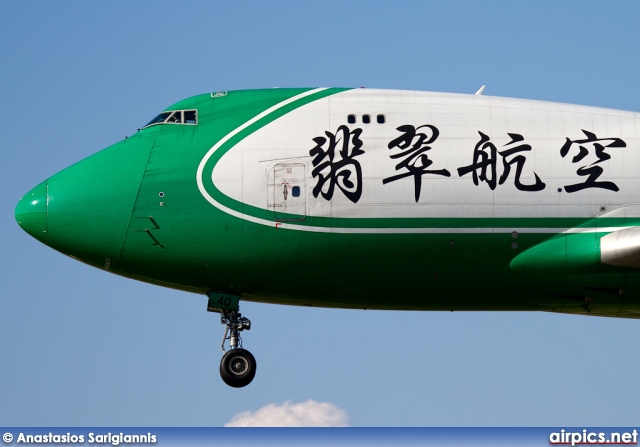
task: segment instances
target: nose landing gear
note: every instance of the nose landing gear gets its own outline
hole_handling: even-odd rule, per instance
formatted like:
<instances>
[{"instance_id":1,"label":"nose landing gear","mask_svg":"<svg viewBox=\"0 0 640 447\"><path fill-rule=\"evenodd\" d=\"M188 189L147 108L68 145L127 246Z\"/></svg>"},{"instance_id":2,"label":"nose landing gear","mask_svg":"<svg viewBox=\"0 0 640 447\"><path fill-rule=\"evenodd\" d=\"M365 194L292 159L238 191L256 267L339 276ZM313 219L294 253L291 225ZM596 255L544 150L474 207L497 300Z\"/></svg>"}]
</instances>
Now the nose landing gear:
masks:
<instances>
[{"instance_id":1,"label":"nose landing gear","mask_svg":"<svg viewBox=\"0 0 640 447\"><path fill-rule=\"evenodd\" d=\"M254 357L249 351L242 348L242 340L238 332L251 329L251 323L248 318L244 317L236 310L229 311L220 309L221 315L221 323L226 325L226 329L222 340L221 347L224 354L221 360L220 367L220 374L223 381L228 385L232 387L239 388L246 386L253 380L256 372L256 362ZM224 344L229 339L229 350L225 351Z\"/></svg>"},{"instance_id":2,"label":"nose landing gear","mask_svg":"<svg viewBox=\"0 0 640 447\"><path fill-rule=\"evenodd\" d=\"M226 328L220 347L224 353L220 365L220 376L226 384L235 388L241 388L252 382L256 372L256 361L253 355L247 350L243 349L240 332L244 330L250 330L251 326L250 320L239 313L239 296L225 294L210 291L207 295L208 299L207 311L220 313L222 323ZM225 351L225 343L229 339L229 350Z\"/></svg>"}]
</instances>

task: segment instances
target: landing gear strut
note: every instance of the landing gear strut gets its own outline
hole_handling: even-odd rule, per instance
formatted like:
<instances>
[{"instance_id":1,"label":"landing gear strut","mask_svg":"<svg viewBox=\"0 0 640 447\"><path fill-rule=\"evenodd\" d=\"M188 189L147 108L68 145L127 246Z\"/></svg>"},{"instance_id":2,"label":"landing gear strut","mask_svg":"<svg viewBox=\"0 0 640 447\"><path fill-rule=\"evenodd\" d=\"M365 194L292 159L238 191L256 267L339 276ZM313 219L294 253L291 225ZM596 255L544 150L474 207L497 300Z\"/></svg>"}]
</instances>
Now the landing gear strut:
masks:
<instances>
[{"instance_id":1,"label":"landing gear strut","mask_svg":"<svg viewBox=\"0 0 640 447\"><path fill-rule=\"evenodd\" d=\"M221 347L224 354L220 364L220 373L221 377L226 384L232 387L239 388L246 386L253 380L256 372L256 362L254 357L249 351L242 348L242 340L239 333L244 330L250 330L251 326L251 322L248 318L244 317L236 310L229 310L219 309L221 316L221 323L226 325L226 329L222 340ZM229 350L225 351L225 342L229 339Z\"/></svg>"},{"instance_id":2,"label":"landing gear strut","mask_svg":"<svg viewBox=\"0 0 640 447\"><path fill-rule=\"evenodd\" d=\"M250 320L239 313L239 296L211 291L207 293L208 299L207 311L220 313L222 323L226 328L220 347L224 353L220 365L220 376L226 384L235 388L241 388L252 382L256 372L256 361L254 357L249 351L242 348L242 340L239 333L244 330L250 330L251 326ZM225 351L225 343L229 339L229 350Z\"/></svg>"}]
</instances>

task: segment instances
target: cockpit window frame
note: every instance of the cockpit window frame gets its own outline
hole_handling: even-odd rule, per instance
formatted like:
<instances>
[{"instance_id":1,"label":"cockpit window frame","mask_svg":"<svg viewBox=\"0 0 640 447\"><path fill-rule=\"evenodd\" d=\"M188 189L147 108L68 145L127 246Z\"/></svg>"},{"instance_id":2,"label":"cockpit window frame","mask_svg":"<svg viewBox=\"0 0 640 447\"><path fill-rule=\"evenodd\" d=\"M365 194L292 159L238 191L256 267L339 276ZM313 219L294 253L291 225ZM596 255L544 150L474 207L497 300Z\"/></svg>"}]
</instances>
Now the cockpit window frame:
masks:
<instances>
[{"instance_id":1,"label":"cockpit window frame","mask_svg":"<svg viewBox=\"0 0 640 447\"><path fill-rule=\"evenodd\" d=\"M179 110L166 110L158 114L149 124L145 125L142 129L144 129L155 126L160 125L168 124L179 125L196 126L198 123L198 109L181 109ZM195 122L189 123L185 122L185 118L186 112L195 112ZM153 122L155 120L159 117L165 113L169 113L163 121ZM173 118L176 114L180 114L180 121L176 122L175 121L171 122L169 120Z\"/></svg>"}]
</instances>

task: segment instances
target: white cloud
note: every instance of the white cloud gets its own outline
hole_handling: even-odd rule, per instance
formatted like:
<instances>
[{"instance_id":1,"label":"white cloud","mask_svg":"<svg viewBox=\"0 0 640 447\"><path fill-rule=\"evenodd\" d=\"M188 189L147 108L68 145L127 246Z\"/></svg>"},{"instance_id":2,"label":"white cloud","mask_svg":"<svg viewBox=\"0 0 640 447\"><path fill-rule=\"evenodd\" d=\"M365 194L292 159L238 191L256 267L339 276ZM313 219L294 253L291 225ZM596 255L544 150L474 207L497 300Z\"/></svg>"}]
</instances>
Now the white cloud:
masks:
<instances>
[{"instance_id":1,"label":"white cloud","mask_svg":"<svg viewBox=\"0 0 640 447\"><path fill-rule=\"evenodd\" d=\"M317 402L313 400L309 400L305 402L296 404L289 401L285 402L281 405L271 404L265 406L255 412L245 411L234 416L225 426L228 427L344 427L349 426L349 419L346 411L330 403Z\"/></svg>"}]
</instances>

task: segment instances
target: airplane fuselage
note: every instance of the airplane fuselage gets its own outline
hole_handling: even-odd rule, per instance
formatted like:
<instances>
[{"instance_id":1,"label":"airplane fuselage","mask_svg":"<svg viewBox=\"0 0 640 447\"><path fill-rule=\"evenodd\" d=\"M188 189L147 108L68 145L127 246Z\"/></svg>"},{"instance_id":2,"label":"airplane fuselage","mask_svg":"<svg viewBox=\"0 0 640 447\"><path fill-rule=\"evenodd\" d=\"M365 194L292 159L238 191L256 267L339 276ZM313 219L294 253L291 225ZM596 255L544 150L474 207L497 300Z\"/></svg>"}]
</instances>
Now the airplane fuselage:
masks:
<instances>
[{"instance_id":1,"label":"airplane fuselage","mask_svg":"<svg viewBox=\"0 0 640 447\"><path fill-rule=\"evenodd\" d=\"M324 307L413 310L536 310L636 318L640 316L640 221L640 115L631 112L544 102L470 95L363 89L274 89L209 93L179 101L138 133L52 176L25 196L16 209L16 218L28 232L51 247L95 267L130 278L196 293L222 292L249 301Z\"/></svg>"}]
</instances>

